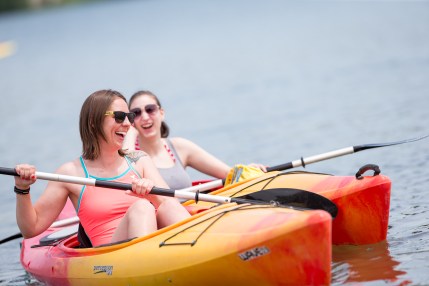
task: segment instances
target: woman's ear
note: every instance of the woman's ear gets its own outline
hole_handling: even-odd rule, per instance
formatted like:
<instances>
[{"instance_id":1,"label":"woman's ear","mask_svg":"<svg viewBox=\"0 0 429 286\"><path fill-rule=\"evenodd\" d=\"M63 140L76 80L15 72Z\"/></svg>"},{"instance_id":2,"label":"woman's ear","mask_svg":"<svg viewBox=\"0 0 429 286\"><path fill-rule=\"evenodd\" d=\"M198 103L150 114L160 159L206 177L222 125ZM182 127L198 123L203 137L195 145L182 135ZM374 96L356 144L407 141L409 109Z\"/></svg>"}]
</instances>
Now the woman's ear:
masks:
<instances>
[{"instance_id":1,"label":"woman's ear","mask_svg":"<svg viewBox=\"0 0 429 286\"><path fill-rule=\"evenodd\" d=\"M162 108L159 109L159 110L162 121L164 121L165 115L164 109Z\"/></svg>"}]
</instances>

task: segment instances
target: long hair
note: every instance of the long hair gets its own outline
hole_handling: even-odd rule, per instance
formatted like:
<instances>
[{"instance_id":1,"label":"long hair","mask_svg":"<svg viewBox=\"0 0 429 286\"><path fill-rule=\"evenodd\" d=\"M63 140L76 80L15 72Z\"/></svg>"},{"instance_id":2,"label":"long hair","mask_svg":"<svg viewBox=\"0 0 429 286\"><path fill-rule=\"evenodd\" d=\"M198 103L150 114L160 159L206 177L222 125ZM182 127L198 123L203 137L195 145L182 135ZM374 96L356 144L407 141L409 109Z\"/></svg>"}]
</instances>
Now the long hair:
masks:
<instances>
[{"instance_id":1,"label":"long hair","mask_svg":"<svg viewBox=\"0 0 429 286\"><path fill-rule=\"evenodd\" d=\"M157 96L153 93L147 90L142 90L134 93L131 97L129 101L129 108L134 100L141 96L147 95L152 97L156 102L160 109L161 108L162 108L161 104ZM161 124L161 136L162 138L166 138L169 136L170 130L168 126L165 122L166 121L162 121Z\"/></svg>"},{"instance_id":2,"label":"long hair","mask_svg":"<svg viewBox=\"0 0 429 286\"><path fill-rule=\"evenodd\" d=\"M105 113L115 99L120 98L127 102L125 97L117 91L108 89L110 90L100 90L93 93L86 99L82 106L80 114L79 126L82 145L82 156L84 159L91 160L97 159L100 155L100 138L106 141L106 136L103 130L103 124L105 117ZM119 150L120 155L124 154L123 150Z\"/></svg>"}]
</instances>

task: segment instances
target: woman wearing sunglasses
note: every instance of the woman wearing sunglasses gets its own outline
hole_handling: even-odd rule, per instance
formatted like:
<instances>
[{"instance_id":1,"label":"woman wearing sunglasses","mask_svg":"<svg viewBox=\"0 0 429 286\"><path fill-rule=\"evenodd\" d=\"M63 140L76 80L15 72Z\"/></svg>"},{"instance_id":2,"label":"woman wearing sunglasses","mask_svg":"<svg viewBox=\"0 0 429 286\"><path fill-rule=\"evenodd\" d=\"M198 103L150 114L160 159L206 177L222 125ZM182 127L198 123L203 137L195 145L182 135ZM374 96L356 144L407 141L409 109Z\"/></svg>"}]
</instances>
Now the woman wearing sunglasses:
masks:
<instances>
[{"instance_id":1,"label":"woman wearing sunglasses","mask_svg":"<svg viewBox=\"0 0 429 286\"><path fill-rule=\"evenodd\" d=\"M83 186L59 182L49 182L44 192L33 206L31 202L30 193L30 185L37 180L34 166L24 164L16 166L16 171L20 176L15 178L15 189L17 200L16 212L18 225L24 237L32 237L38 235L49 227L60 213L69 198L73 204L83 227L93 246L114 242L145 235L163 227L184 219L190 216L184 207L174 198L149 195L153 186L168 188L149 156L139 151L137 156L129 157L122 149L125 135L135 119L135 114L129 112L126 100L119 92L111 90L100 90L90 95L83 104L80 115L80 132L83 148L82 156L59 167L56 173L65 175L96 178L98 180L106 180L127 183L132 183L132 191L126 191L89 186Z\"/></svg>"},{"instance_id":2,"label":"woman wearing sunglasses","mask_svg":"<svg viewBox=\"0 0 429 286\"><path fill-rule=\"evenodd\" d=\"M231 168L226 164L189 140L177 137L169 139L169 129L167 125L164 121L165 112L159 100L156 95L149 91L137 91L130 99L129 103L130 111L136 113L135 122L128 132L125 140L124 149L133 150L143 150L151 157L163 178L172 189L183 189L192 185L191 179L185 169L188 165L189 166L203 173L216 178L222 179L226 177ZM266 167L259 164L250 164L265 171Z\"/></svg>"}]
</instances>

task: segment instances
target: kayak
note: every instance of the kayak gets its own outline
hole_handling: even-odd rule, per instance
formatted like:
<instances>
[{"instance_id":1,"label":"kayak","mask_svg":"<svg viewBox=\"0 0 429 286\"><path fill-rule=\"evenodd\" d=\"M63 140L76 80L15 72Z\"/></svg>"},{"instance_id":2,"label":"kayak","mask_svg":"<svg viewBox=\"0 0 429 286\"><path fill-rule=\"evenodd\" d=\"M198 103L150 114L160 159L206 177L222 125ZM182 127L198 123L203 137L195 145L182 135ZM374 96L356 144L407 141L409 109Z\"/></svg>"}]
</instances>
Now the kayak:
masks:
<instances>
[{"instance_id":1,"label":"kayak","mask_svg":"<svg viewBox=\"0 0 429 286\"><path fill-rule=\"evenodd\" d=\"M335 176L327 174L323 174L299 171L291 172L276 172L270 172L258 177L245 180L222 188L210 193L211 194L233 197L240 196L253 193L257 191L278 188L300 189L318 194L331 200L338 207L338 213L332 223L332 243L336 245L342 245L346 244L355 245L371 244L385 241L387 234L390 204L391 180L385 175L363 176ZM212 203L204 202L198 202L198 205L213 205ZM195 205L195 202L188 201L183 204L187 205Z\"/></svg>"},{"instance_id":2,"label":"kayak","mask_svg":"<svg viewBox=\"0 0 429 286\"><path fill-rule=\"evenodd\" d=\"M227 197L242 197L274 189L297 190L315 193L331 200L337 207L338 211L335 218L323 210L297 210L300 206L289 208L274 204L268 205L237 204L233 203L219 205L214 203L189 201L183 203L192 215L189 219L159 230L147 236L120 243L92 248L80 248L77 236L77 224L50 228L39 236L22 241L21 262L25 270L38 280L50 285L139 285L143 284L210 285L220 284L275 285L325 285L330 283L332 255L332 244L353 244L360 245L380 242L386 239L389 213L391 180L385 175L366 176L339 176L302 172L271 172L221 188L210 193ZM59 222L75 216L73 207L70 202L59 216Z\"/></svg>"},{"instance_id":3,"label":"kayak","mask_svg":"<svg viewBox=\"0 0 429 286\"><path fill-rule=\"evenodd\" d=\"M21 263L26 271L36 279L48 285L234 285L325 285L330 284L332 256L332 218L330 214L322 210L301 211L269 204L262 205L229 203L215 206L187 206L192 215L190 218L159 230L149 235L118 243L91 248L80 248L76 232L77 224L50 228L42 234L22 241L21 256ZM61 214L60 221L75 216L75 211L69 202Z\"/></svg>"}]
</instances>

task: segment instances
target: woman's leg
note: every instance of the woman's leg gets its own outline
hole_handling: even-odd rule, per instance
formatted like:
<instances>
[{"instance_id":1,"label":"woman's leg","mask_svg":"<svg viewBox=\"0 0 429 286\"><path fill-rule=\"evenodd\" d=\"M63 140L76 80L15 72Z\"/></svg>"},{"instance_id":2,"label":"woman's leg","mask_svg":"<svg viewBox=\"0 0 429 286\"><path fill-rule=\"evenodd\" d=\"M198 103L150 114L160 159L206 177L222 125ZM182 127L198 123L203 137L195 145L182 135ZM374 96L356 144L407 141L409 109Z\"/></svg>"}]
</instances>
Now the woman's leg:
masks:
<instances>
[{"instance_id":1,"label":"woman's leg","mask_svg":"<svg viewBox=\"0 0 429 286\"><path fill-rule=\"evenodd\" d=\"M177 199L173 198L166 198L158 207L156 215L159 229L190 217L189 213L180 203Z\"/></svg>"},{"instance_id":2,"label":"woman's leg","mask_svg":"<svg viewBox=\"0 0 429 286\"><path fill-rule=\"evenodd\" d=\"M157 230L156 214L154 206L147 200L143 199L137 201L132 205L129 208L119 224L112 237L112 242L115 242L131 238L143 236L153 232Z\"/></svg>"}]
</instances>

